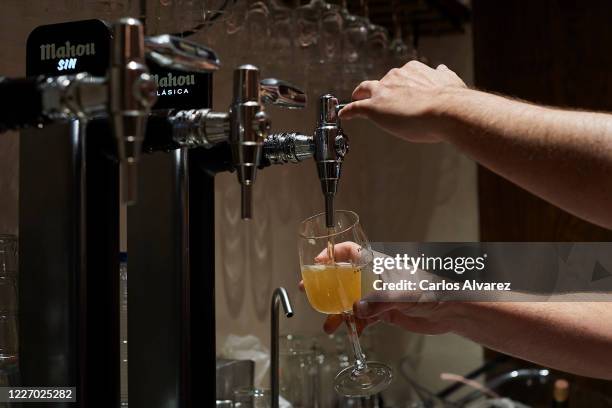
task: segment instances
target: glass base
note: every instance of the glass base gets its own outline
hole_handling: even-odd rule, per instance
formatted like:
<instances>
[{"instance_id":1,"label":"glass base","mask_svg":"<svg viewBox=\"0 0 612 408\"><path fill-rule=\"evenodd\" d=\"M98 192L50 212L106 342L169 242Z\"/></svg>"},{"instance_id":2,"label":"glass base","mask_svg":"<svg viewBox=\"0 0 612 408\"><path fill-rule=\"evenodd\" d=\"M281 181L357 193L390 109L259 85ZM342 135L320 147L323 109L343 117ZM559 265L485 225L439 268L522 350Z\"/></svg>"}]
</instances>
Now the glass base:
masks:
<instances>
[{"instance_id":1,"label":"glass base","mask_svg":"<svg viewBox=\"0 0 612 408\"><path fill-rule=\"evenodd\" d=\"M347 397L367 397L379 393L388 387L393 378L393 372L391 368L384 364L379 362L367 362L367 368L361 371L357 370L355 366L351 366L344 369L337 374L334 383L336 392Z\"/></svg>"}]
</instances>

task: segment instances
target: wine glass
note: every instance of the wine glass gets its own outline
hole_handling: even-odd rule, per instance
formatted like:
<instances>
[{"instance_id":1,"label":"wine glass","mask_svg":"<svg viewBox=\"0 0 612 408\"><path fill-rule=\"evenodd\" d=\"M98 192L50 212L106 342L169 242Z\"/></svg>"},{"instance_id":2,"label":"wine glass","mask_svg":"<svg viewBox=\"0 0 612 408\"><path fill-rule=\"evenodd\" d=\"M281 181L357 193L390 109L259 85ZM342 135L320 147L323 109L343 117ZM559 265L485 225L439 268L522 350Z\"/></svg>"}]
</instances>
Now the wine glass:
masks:
<instances>
[{"instance_id":1,"label":"wine glass","mask_svg":"<svg viewBox=\"0 0 612 408\"><path fill-rule=\"evenodd\" d=\"M393 377L391 368L380 362L367 361L360 344L354 316L352 312L353 303L361 299L361 273L372 261L372 251L368 240L360 224L358 215L351 211L339 210L334 212L336 225L332 228L327 227L325 213L318 214L303 221L299 227L299 252L302 278L307 297L312 307L321 313L342 315L346 323L349 339L353 350L355 362L342 370L335 376L334 387L339 394L350 397L370 396L383 390L389 385Z\"/></svg>"},{"instance_id":2,"label":"wine glass","mask_svg":"<svg viewBox=\"0 0 612 408\"><path fill-rule=\"evenodd\" d=\"M392 4L393 10L394 37L389 46L391 57L392 66L402 66L411 59L411 50L404 40L401 19L403 10L399 8L399 0L394 0Z\"/></svg>"},{"instance_id":3,"label":"wine glass","mask_svg":"<svg viewBox=\"0 0 612 408\"><path fill-rule=\"evenodd\" d=\"M299 54L306 68L306 76L309 82L308 87L315 94L321 94L329 91L330 84L334 84L337 74L337 70L328 68L333 65L338 67L341 61L342 31L343 22L340 7L322 0L311 0L295 9L296 44L299 48Z\"/></svg>"},{"instance_id":4,"label":"wine glass","mask_svg":"<svg viewBox=\"0 0 612 408\"><path fill-rule=\"evenodd\" d=\"M362 5L364 17L366 22L368 31L366 53L367 51L367 61L366 72L370 78L379 78L386 72L386 68L384 62L387 58L387 55L389 43L389 35L387 29L379 25L372 23L370 19L369 4L368 0L362 0Z\"/></svg>"},{"instance_id":5,"label":"wine glass","mask_svg":"<svg viewBox=\"0 0 612 408\"><path fill-rule=\"evenodd\" d=\"M367 47L368 35L368 26L367 22L362 16L358 16L350 13L348 9L348 0L342 0L341 5L341 15L343 20L342 43L342 65L343 72L342 95L343 99L350 99L351 94L355 86L360 82L367 79L367 75L365 70L367 59L365 51Z\"/></svg>"}]
</instances>

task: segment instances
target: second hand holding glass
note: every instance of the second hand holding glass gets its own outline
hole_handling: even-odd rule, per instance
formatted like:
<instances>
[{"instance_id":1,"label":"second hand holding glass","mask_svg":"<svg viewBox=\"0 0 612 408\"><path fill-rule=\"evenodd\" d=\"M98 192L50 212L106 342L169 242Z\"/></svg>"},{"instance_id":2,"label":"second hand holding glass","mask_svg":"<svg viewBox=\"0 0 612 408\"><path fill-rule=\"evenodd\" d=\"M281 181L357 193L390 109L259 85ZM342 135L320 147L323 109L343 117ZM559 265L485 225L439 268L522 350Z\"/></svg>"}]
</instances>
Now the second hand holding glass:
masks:
<instances>
[{"instance_id":1,"label":"second hand holding glass","mask_svg":"<svg viewBox=\"0 0 612 408\"><path fill-rule=\"evenodd\" d=\"M324 212L304 220L299 227L299 250L302 280L310 305L323 314L341 314L346 322L349 338L355 358L354 364L339 372L334 381L336 392L349 397L371 396L387 388L393 377L391 368L380 362L367 361L360 344L353 312L353 303L361 299L361 270L372 261L372 254L369 242L359 222L359 217L352 211L335 211L335 227L327 228Z\"/></svg>"}]
</instances>

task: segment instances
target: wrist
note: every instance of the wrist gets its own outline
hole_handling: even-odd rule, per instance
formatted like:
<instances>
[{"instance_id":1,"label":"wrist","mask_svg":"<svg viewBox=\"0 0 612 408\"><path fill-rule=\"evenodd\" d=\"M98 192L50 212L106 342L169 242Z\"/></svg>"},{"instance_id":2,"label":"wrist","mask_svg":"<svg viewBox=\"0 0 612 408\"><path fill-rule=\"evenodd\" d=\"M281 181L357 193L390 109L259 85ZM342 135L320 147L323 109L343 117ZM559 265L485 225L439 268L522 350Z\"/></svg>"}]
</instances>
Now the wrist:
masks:
<instances>
[{"instance_id":1,"label":"wrist","mask_svg":"<svg viewBox=\"0 0 612 408\"><path fill-rule=\"evenodd\" d=\"M446 142L452 142L452 137L460 132L464 126L467 120L467 116L470 102L479 93L466 87L447 87L441 91L433 109L434 115L441 125L439 138Z\"/></svg>"},{"instance_id":2,"label":"wrist","mask_svg":"<svg viewBox=\"0 0 612 408\"><path fill-rule=\"evenodd\" d=\"M446 302L441 302L439 306L440 316L440 320L448 330L450 332L456 334L462 334L464 330L469 314L470 302L458 301L448 301Z\"/></svg>"}]
</instances>

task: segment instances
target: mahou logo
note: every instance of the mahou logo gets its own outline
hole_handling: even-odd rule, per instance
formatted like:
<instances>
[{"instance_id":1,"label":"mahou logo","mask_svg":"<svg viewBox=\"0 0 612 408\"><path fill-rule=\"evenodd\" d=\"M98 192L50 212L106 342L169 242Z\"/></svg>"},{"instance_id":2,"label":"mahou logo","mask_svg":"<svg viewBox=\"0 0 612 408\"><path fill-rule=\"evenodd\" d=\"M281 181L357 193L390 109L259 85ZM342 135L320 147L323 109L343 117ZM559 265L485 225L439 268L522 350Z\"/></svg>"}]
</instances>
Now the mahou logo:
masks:
<instances>
[{"instance_id":1,"label":"mahou logo","mask_svg":"<svg viewBox=\"0 0 612 408\"><path fill-rule=\"evenodd\" d=\"M43 44L39 47L41 52L40 57L41 61L54 60L58 59L57 70L60 71L72 69L76 69L76 65L79 57L86 56L95 55L96 52L95 47L95 43L73 44L69 41L67 41L63 44Z\"/></svg>"},{"instance_id":2,"label":"mahou logo","mask_svg":"<svg viewBox=\"0 0 612 408\"><path fill-rule=\"evenodd\" d=\"M153 78L156 82L158 87L157 96L176 95L189 94L189 86L195 85L195 75L191 74L183 75L174 75L170 72L164 76L153 75Z\"/></svg>"}]
</instances>

